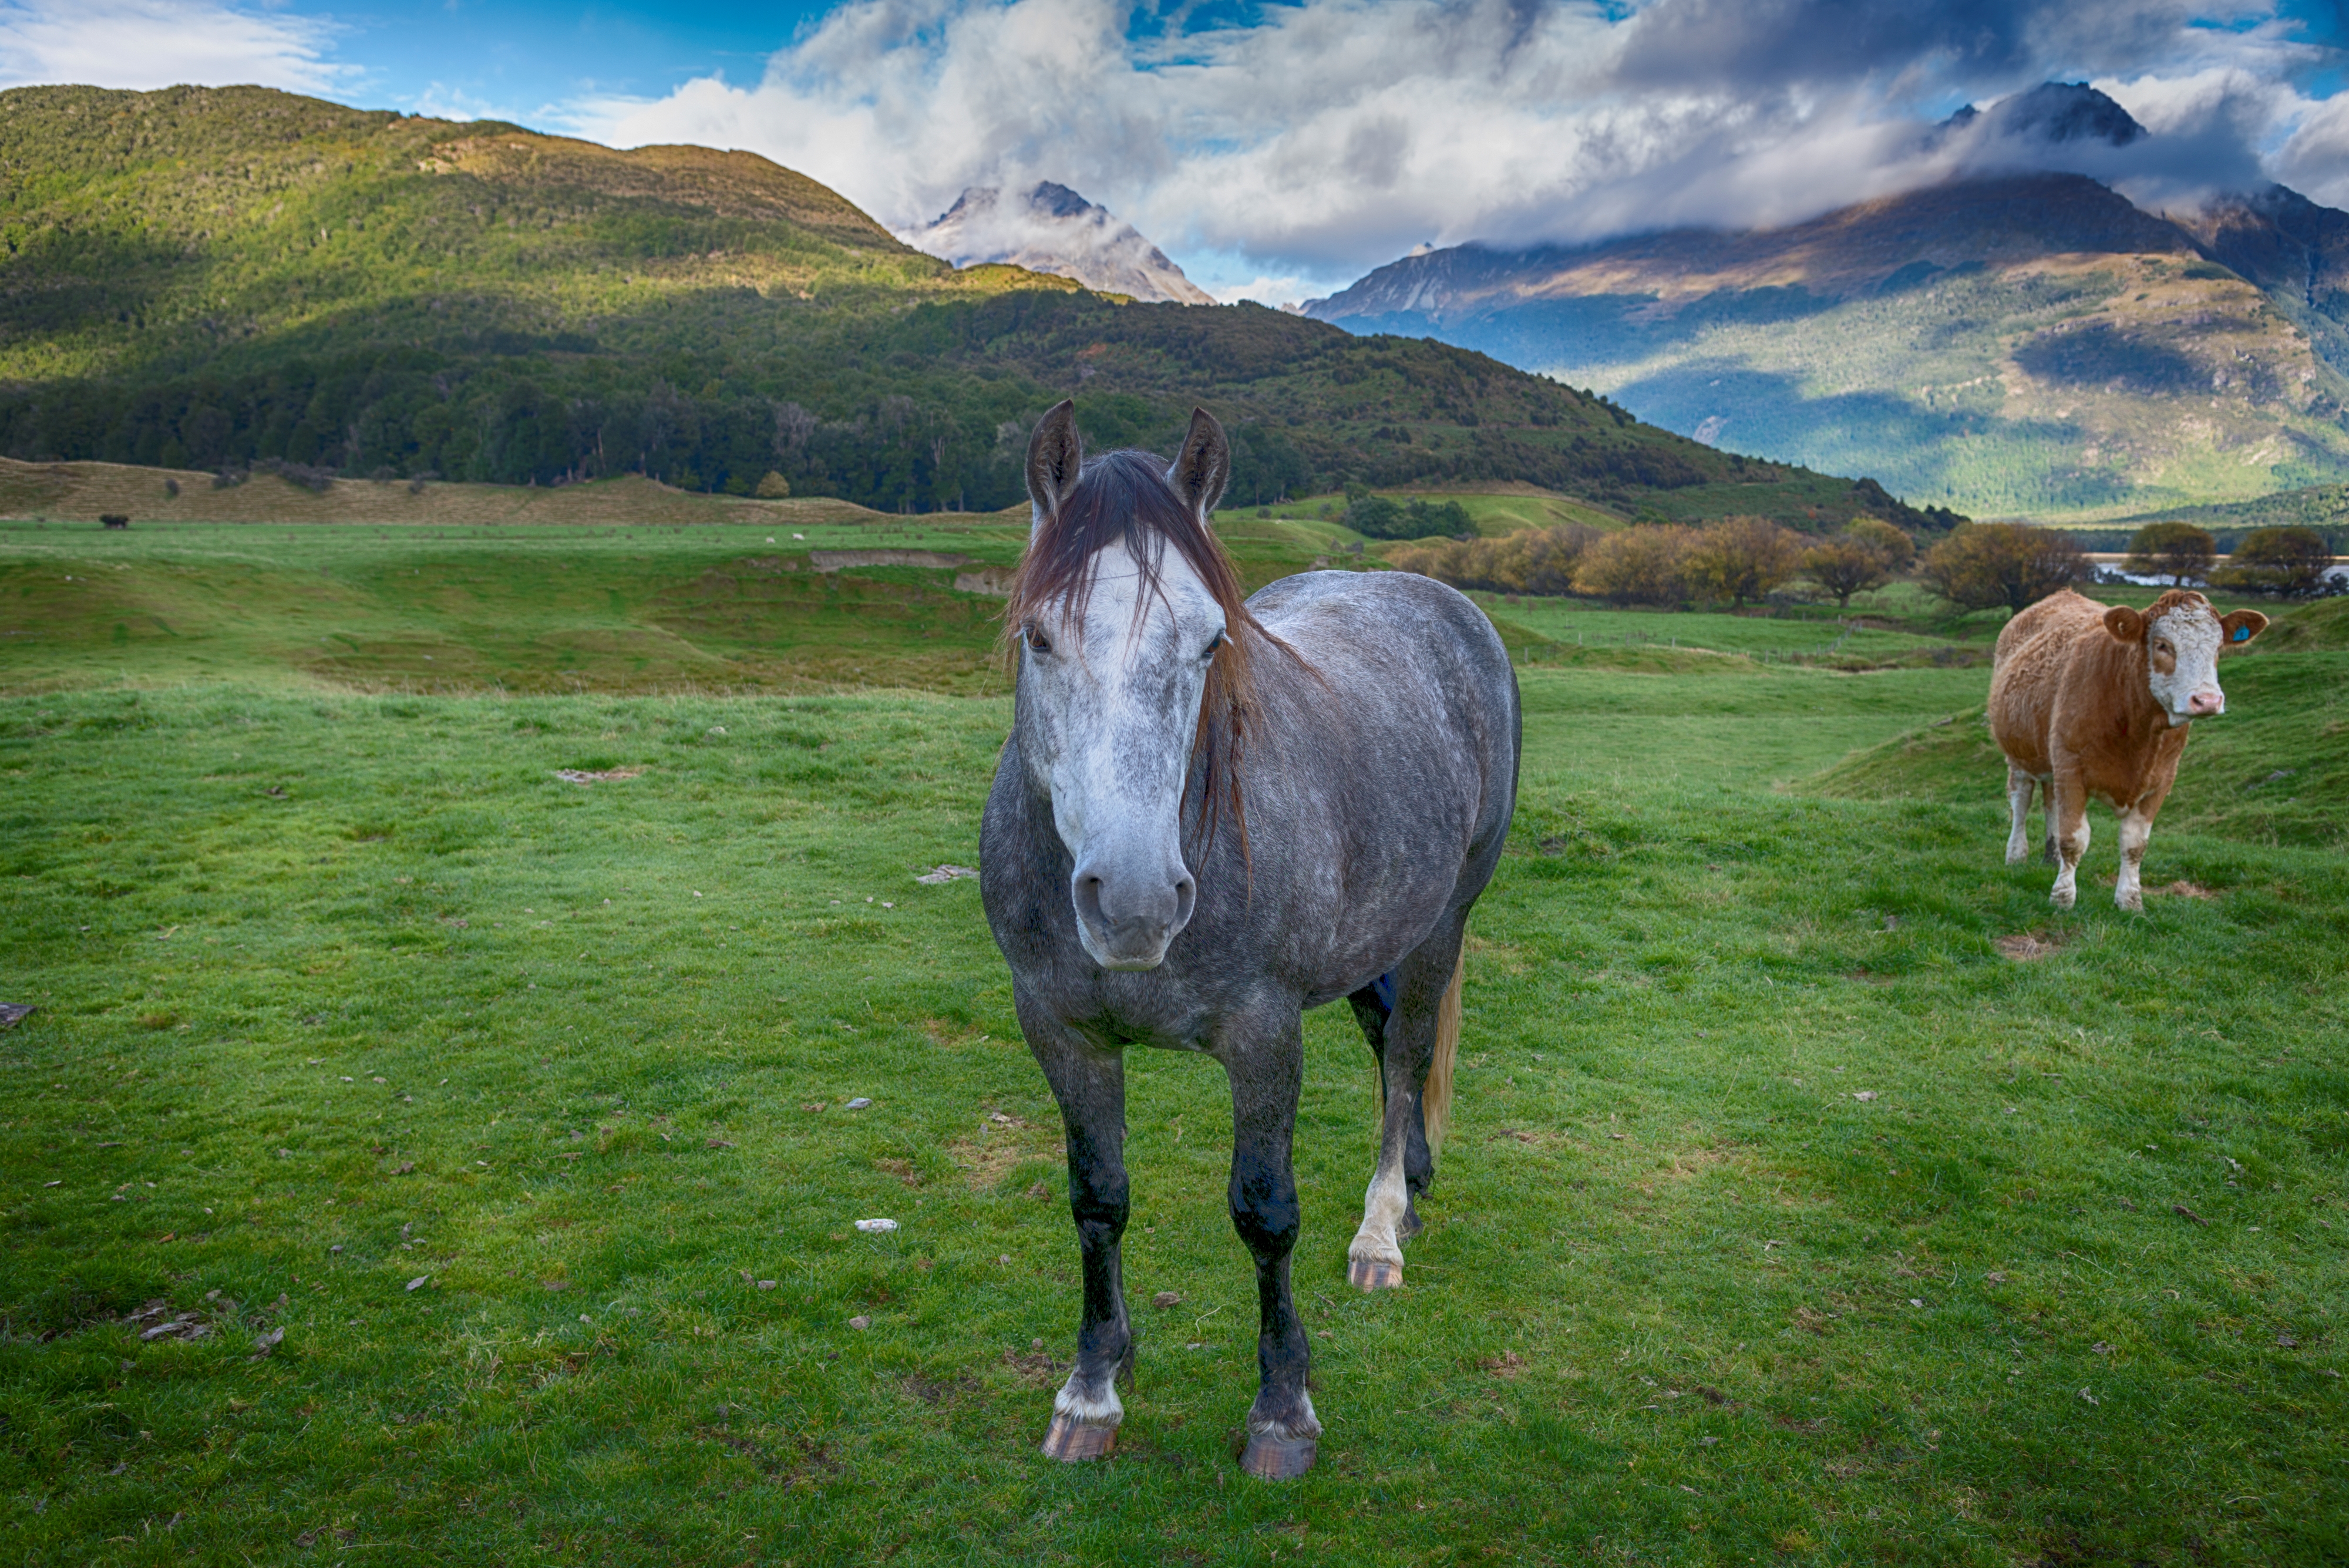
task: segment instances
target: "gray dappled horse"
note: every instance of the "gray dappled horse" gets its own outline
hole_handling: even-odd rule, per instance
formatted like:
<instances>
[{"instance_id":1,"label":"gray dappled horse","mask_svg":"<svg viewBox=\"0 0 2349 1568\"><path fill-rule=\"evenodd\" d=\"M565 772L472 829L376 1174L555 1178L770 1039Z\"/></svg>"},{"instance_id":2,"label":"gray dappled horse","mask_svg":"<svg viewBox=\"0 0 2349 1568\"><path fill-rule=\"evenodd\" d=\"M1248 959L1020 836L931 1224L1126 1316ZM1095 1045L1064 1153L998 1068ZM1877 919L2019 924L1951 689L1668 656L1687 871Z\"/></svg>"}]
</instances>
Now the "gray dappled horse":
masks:
<instances>
[{"instance_id":1,"label":"gray dappled horse","mask_svg":"<svg viewBox=\"0 0 2349 1568\"><path fill-rule=\"evenodd\" d=\"M1513 809L1520 741L1519 694L1505 649L1485 616L1459 593L1419 575L1314 572L1280 579L1247 599L1206 522L1230 471L1224 431L1198 410L1176 462L1120 451L1084 462L1071 404L1062 401L1037 427L1026 462L1034 527L1013 586L1006 628L1019 639L1015 718L984 812L982 901L1013 975L1017 1016L1061 1107L1085 1284L1075 1366L1057 1397L1044 1452L1068 1461L1106 1455L1123 1411L1113 1384L1133 1355L1118 1249L1128 1215L1122 1050L1133 1044L1205 1053L1226 1068L1235 1102L1229 1210L1258 1271L1260 1390L1248 1417L1244 1468L1264 1478L1299 1475L1312 1464L1320 1428L1307 1391L1309 1343L1291 1300L1288 1260L1301 1224L1290 1150L1302 1074L1301 1010L1346 997L1376 1056L1383 1109L1380 1158L1350 1255L1350 1280L1366 1290L1395 1285L1444 1127L1457 1037L1464 922L1501 856Z\"/></svg>"}]
</instances>

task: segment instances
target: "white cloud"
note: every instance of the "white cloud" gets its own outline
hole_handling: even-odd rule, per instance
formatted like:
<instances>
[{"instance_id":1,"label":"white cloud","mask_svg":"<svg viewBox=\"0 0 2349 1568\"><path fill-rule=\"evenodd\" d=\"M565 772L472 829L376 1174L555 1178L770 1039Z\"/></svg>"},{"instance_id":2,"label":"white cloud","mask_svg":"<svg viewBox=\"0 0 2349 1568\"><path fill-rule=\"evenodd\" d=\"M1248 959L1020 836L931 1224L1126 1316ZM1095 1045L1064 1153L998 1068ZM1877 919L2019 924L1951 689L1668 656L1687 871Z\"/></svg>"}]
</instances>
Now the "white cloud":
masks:
<instances>
[{"instance_id":1,"label":"white cloud","mask_svg":"<svg viewBox=\"0 0 2349 1568\"><path fill-rule=\"evenodd\" d=\"M356 77L355 69L325 59L333 28L315 19L203 0L0 0L0 86L69 83L148 90L176 85L258 84L306 92L328 91Z\"/></svg>"},{"instance_id":2,"label":"white cloud","mask_svg":"<svg viewBox=\"0 0 2349 1568\"><path fill-rule=\"evenodd\" d=\"M571 106L570 129L619 145L688 140L752 149L835 187L901 232L929 222L966 187L1059 181L1116 210L1220 293L1244 293L1378 265L1423 242L1573 240L1678 223L1777 224L2013 155L1985 130L1930 141L1912 105L2004 95L2047 78L2097 75L2161 133L2130 150L2072 148L2069 163L2174 201L2213 181L2257 177L2254 149L2300 129L2279 160L2316 168L2349 129L2301 99L2289 83L2315 56L2262 0L2233 7L2226 28L2197 26L2185 0L1655 0L1624 18L1589 0L1310 0L1267 8L1254 24L1150 43L1130 39L1123 0L849 0L771 60L755 85L700 78L657 100L606 99Z\"/></svg>"},{"instance_id":3,"label":"white cloud","mask_svg":"<svg viewBox=\"0 0 2349 1568\"><path fill-rule=\"evenodd\" d=\"M2349 93L2310 107L2271 160L2278 179L2317 202L2334 207L2349 209Z\"/></svg>"}]
</instances>

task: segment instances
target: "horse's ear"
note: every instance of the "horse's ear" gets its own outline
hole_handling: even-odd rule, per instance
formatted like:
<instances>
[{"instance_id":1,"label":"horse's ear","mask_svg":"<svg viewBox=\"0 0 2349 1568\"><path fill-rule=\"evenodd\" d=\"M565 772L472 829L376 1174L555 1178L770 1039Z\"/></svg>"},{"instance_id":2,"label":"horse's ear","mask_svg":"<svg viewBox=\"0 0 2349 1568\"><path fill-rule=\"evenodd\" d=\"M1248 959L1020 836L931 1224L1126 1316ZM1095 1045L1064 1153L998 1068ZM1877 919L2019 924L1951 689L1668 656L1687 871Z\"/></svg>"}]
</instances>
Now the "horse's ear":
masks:
<instances>
[{"instance_id":1,"label":"horse's ear","mask_svg":"<svg viewBox=\"0 0 2349 1568\"><path fill-rule=\"evenodd\" d=\"M1231 462L1228 441L1220 423L1203 408L1195 408L1182 447L1167 475L1169 483L1199 517L1205 518L1221 499L1230 476Z\"/></svg>"},{"instance_id":2,"label":"horse's ear","mask_svg":"<svg viewBox=\"0 0 2349 1568\"><path fill-rule=\"evenodd\" d=\"M1034 431L1026 461L1026 482L1030 499L1040 518L1057 516L1076 489L1082 463L1081 440L1075 423L1072 400L1065 400L1047 411Z\"/></svg>"}]
</instances>

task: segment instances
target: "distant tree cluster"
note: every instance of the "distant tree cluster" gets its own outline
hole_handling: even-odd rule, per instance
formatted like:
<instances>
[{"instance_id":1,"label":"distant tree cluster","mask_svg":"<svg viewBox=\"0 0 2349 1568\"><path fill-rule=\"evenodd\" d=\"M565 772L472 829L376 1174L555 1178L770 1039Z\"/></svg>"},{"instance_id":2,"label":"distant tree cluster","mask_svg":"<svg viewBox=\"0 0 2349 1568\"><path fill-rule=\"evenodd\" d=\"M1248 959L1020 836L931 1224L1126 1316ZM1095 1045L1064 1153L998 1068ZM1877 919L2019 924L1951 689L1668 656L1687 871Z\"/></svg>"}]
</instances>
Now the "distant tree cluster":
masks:
<instances>
[{"instance_id":1,"label":"distant tree cluster","mask_svg":"<svg viewBox=\"0 0 2349 1568\"><path fill-rule=\"evenodd\" d=\"M1403 540L1473 534L1475 525L1464 507L1455 499L1432 504L1423 497L1413 496L1400 503L1358 484L1348 486L1344 525L1373 540Z\"/></svg>"},{"instance_id":2,"label":"distant tree cluster","mask_svg":"<svg viewBox=\"0 0 2349 1568\"><path fill-rule=\"evenodd\" d=\"M1497 538L1420 545L1390 553L1392 564L1464 587L1530 594L1572 594L1621 605L1725 604L1733 609L1762 599L1799 577L1806 577L1846 607L1853 595L1880 586L1914 556L1909 535L1878 518L1857 518L1840 535L1819 540L1758 516L1731 516L1703 526L1651 523L1607 532L1576 526L1522 531Z\"/></svg>"},{"instance_id":3,"label":"distant tree cluster","mask_svg":"<svg viewBox=\"0 0 2349 1568\"><path fill-rule=\"evenodd\" d=\"M2324 536L2308 527L2290 526L2256 530L2241 537L2223 566L2209 572L2211 586L2234 591L2289 597L2304 597L2342 591L2338 581L2328 576L2333 558Z\"/></svg>"},{"instance_id":4,"label":"distant tree cluster","mask_svg":"<svg viewBox=\"0 0 2349 1568\"><path fill-rule=\"evenodd\" d=\"M2127 570L2137 575L2167 578L2175 587L2206 581L2217 559L2216 541L2210 533L2185 522L2167 521L2149 524L2135 532L2124 564Z\"/></svg>"},{"instance_id":5,"label":"distant tree cluster","mask_svg":"<svg viewBox=\"0 0 2349 1568\"><path fill-rule=\"evenodd\" d=\"M2017 612L2052 592L2094 579L2094 566L2074 539L2059 531L2015 524L1996 523L1963 524L1924 554L1920 576L1933 592L1963 609L1986 609L2002 606Z\"/></svg>"},{"instance_id":6,"label":"distant tree cluster","mask_svg":"<svg viewBox=\"0 0 2349 1568\"><path fill-rule=\"evenodd\" d=\"M1572 593L1574 570L1584 551L1603 535L1599 530L1577 524L1561 524L1544 529L1524 529L1492 538L1446 539L1408 546L1389 554L1391 564L1465 589L1553 596Z\"/></svg>"}]
</instances>

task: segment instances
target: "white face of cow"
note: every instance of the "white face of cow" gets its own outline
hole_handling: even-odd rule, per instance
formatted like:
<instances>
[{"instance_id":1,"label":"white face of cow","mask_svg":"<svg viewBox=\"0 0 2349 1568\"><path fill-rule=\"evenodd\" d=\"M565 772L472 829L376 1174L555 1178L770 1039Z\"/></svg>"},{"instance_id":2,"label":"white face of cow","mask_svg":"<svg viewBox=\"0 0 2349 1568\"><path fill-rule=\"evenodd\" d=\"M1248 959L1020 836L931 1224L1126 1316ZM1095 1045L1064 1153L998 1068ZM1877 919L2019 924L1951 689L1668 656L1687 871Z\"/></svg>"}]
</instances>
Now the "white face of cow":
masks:
<instances>
[{"instance_id":1,"label":"white face of cow","mask_svg":"<svg viewBox=\"0 0 2349 1568\"><path fill-rule=\"evenodd\" d=\"M2225 699L2217 674L2217 658L2222 648L2249 641L2266 627L2267 618L2257 611L2237 610L2220 618L2199 595L2151 615L2117 606L2104 617L2107 629L2123 641L2143 643L2148 691L2173 727L2225 712Z\"/></svg>"}]
</instances>

